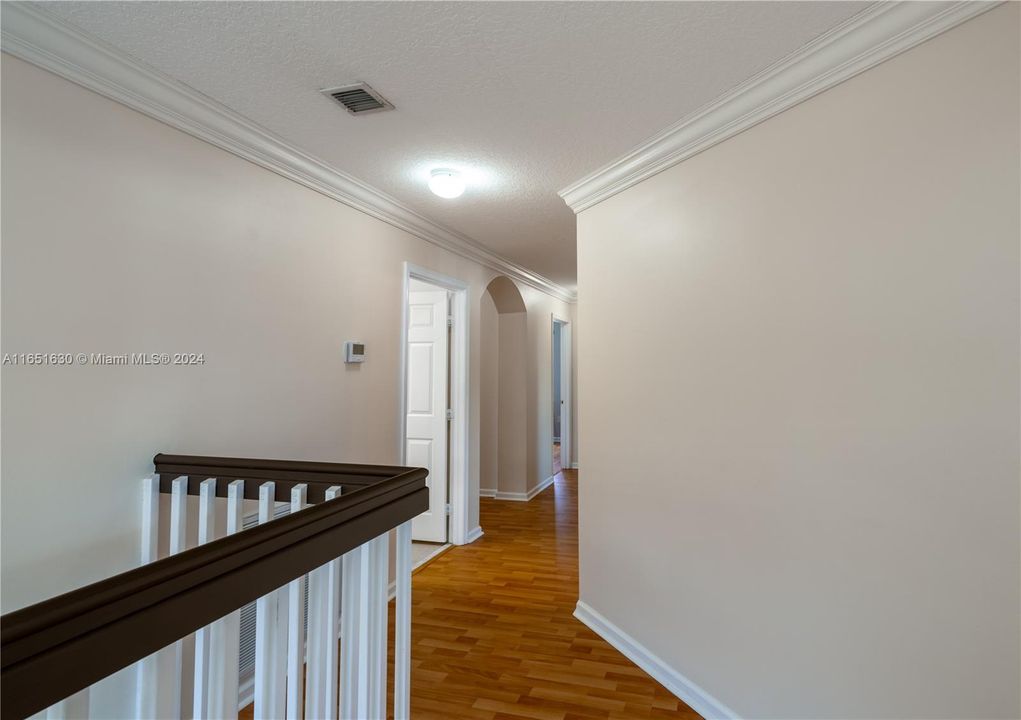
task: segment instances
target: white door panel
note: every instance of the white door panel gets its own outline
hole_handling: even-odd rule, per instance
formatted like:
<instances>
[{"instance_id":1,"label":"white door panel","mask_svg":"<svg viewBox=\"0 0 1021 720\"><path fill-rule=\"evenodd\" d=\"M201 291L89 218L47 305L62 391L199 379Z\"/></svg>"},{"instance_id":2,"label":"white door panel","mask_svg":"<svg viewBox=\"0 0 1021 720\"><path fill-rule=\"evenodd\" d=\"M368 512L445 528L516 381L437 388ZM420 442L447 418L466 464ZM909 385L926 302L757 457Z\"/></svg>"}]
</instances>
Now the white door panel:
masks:
<instances>
[{"instance_id":1,"label":"white door panel","mask_svg":"<svg viewBox=\"0 0 1021 720\"><path fill-rule=\"evenodd\" d=\"M415 518L412 524L412 539L433 542L447 542L447 419L448 347L447 308L447 291L409 291L407 367L406 465L427 468L430 506L428 511Z\"/></svg>"},{"instance_id":2,"label":"white door panel","mask_svg":"<svg viewBox=\"0 0 1021 720\"><path fill-rule=\"evenodd\" d=\"M408 409L409 415L422 416L430 416L434 413L433 402L433 354L435 350L433 343L418 343L410 342L408 352L410 372L408 382Z\"/></svg>"},{"instance_id":3,"label":"white door panel","mask_svg":"<svg viewBox=\"0 0 1021 720\"><path fill-rule=\"evenodd\" d=\"M415 467L427 467L431 464L432 440L408 439L406 453L407 461L407 465ZM429 484L432 474L426 483Z\"/></svg>"}]
</instances>

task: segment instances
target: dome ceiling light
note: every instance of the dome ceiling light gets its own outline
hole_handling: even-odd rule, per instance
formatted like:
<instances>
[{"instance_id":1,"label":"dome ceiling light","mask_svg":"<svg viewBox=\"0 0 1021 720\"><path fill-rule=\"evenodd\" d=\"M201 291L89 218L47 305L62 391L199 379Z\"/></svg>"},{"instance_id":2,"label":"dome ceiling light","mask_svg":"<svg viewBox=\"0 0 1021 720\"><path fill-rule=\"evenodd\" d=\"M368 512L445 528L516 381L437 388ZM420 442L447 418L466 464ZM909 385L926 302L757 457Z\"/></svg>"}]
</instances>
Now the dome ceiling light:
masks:
<instances>
[{"instance_id":1,"label":"dome ceiling light","mask_svg":"<svg viewBox=\"0 0 1021 720\"><path fill-rule=\"evenodd\" d=\"M450 199L456 198L463 194L465 187L465 183L459 172L450 169L442 168L432 170L429 182L429 188L436 195L443 198Z\"/></svg>"}]
</instances>

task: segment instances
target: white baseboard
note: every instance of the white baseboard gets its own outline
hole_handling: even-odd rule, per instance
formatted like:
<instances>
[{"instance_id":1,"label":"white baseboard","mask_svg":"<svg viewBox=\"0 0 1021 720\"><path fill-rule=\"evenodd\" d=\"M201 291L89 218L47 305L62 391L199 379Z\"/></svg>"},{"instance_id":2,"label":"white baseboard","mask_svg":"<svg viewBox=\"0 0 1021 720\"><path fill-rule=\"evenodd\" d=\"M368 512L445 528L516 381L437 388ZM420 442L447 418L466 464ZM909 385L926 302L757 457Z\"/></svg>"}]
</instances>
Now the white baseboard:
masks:
<instances>
[{"instance_id":1,"label":"white baseboard","mask_svg":"<svg viewBox=\"0 0 1021 720\"><path fill-rule=\"evenodd\" d=\"M540 493L554 484L555 480L555 474L547 478L534 488L527 493L527 500L531 500Z\"/></svg>"},{"instance_id":2,"label":"white baseboard","mask_svg":"<svg viewBox=\"0 0 1021 720\"><path fill-rule=\"evenodd\" d=\"M684 702L707 720L737 720L739 716L732 710L692 681L674 669L622 630L585 603L579 600L573 615L580 621L646 672L678 698Z\"/></svg>"},{"instance_id":3,"label":"white baseboard","mask_svg":"<svg viewBox=\"0 0 1021 720\"><path fill-rule=\"evenodd\" d=\"M499 500L525 502L529 500L527 493L519 492L500 492L498 491L495 496L495 499Z\"/></svg>"},{"instance_id":4,"label":"white baseboard","mask_svg":"<svg viewBox=\"0 0 1021 720\"><path fill-rule=\"evenodd\" d=\"M570 465L571 469L575 469L575 470L579 469L579 464L576 462L575 462Z\"/></svg>"},{"instance_id":5,"label":"white baseboard","mask_svg":"<svg viewBox=\"0 0 1021 720\"><path fill-rule=\"evenodd\" d=\"M496 491L495 499L513 501L526 502L531 500L544 490L553 485L555 479L555 475L549 477L527 492L506 492Z\"/></svg>"},{"instance_id":6,"label":"white baseboard","mask_svg":"<svg viewBox=\"0 0 1021 720\"><path fill-rule=\"evenodd\" d=\"M464 544L469 544L482 537L484 533L480 526L477 526L469 532L466 537L466 543Z\"/></svg>"},{"instance_id":7,"label":"white baseboard","mask_svg":"<svg viewBox=\"0 0 1021 720\"><path fill-rule=\"evenodd\" d=\"M484 497L493 498L497 495L497 489L480 488L479 493L480 497Z\"/></svg>"}]
</instances>

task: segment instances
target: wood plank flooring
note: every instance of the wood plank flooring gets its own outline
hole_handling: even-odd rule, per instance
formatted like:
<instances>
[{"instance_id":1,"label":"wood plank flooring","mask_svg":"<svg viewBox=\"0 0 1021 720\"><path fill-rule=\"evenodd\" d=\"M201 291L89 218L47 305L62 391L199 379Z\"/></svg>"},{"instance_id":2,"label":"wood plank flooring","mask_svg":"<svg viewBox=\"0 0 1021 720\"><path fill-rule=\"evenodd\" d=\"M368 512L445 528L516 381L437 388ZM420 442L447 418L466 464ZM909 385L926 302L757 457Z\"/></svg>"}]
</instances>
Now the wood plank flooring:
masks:
<instances>
[{"instance_id":1,"label":"wood plank flooring","mask_svg":"<svg viewBox=\"0 0 1021 720\"><path fill-rule=\"evenodd\" d=\"M486 535L471 545L454 547L418 571L413 580L412 715L413 719L538 720L677 718L697 719L698 715L573 617L578 587L577 491L578 471L568 470L558 474L554 486L527 503L481 499L481 524Z\"/></svg>"},{"instance_id":2,"label":"wood plank flooring","mask_svg":"<svg viewBox=\"0 0 1021 720\"><path fill-rule=\"evenodd\" d=\"M453 547L413 574L412 645L412 720L550 720L674 718L697 720L699 716L572 616L578 593L577 470L566 470L557 475L554 485L527 503L481 498L480 514L485 536L471 545ZM393 606L390 602L388 705L392 713L393 681ZM239 713L240 720L253 718L251 704Z\"/></svg>"}]
</instances>

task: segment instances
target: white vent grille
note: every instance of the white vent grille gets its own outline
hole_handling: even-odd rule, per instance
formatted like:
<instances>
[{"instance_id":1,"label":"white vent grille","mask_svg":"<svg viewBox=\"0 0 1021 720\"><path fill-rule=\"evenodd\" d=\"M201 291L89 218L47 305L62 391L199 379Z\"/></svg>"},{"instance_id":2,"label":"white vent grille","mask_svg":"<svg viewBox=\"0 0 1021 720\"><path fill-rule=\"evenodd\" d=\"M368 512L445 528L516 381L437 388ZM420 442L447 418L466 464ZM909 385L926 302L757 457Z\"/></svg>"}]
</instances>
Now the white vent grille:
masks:
<instances>
[{"instance_id":1,"label":"white vent grille","mask_svg":"<svg viewBox=\"0 0 1021 720\"><path fill-rule=\"evenodd\" d=\"M394 109L394 106L381 95L365 83L361 82L334 88L322 90L324 94L330 97L345 108L348 112L354 115L366 114Z\"/></svg>"}]
</instances>

